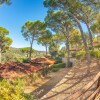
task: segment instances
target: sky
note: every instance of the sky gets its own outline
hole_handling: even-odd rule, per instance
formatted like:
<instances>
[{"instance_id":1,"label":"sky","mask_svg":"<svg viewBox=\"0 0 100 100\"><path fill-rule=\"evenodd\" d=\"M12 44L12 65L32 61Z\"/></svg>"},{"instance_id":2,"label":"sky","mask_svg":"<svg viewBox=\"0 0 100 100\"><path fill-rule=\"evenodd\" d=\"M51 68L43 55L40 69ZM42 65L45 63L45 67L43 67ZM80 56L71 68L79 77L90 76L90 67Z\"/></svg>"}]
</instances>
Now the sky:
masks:
<instances>
[{"instance_id":1,"label":"sky","mask_svg":"<svg viewBox=\"0 0 100 100\"><path fill-rule=\"evenodd\" d=\"M12 4L10 6L3 4L5 5L0 6L0 26L4 27L9 30L10 33L9 36L10 37L12 38L13 42L11 46L14 47L18 48L25 47L29 47L30 45L28 41L26 41L22 35L21 31L21 27L23 26L25 22L29 20L33 21L38 20L44 21L44 19L47 13L47 9L43 6L43 0L11 0ZM45 49L46 48L41 45L38 45L36 41L33 44L33 48L36 50L44 51ZM83 24L84 31L85 29L86 31L86 26L85 28Z\"/></svg>"}]
</instances>

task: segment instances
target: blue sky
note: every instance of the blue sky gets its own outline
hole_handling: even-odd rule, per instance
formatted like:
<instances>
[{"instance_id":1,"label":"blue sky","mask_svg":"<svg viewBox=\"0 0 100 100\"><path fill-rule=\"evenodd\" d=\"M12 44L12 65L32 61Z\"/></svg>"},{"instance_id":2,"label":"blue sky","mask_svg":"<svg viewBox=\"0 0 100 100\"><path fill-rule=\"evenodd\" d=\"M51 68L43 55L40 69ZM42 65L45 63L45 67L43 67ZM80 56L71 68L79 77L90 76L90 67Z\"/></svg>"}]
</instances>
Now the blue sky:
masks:
<instances>
[{"instance_id":1,"label":"blue sky","mask_svg":"<svg viewBox=\"0 0 100 100\"><path fill-rule=\"evenodd\" d=\"M4 5L0 6L0 26L7 28L10 32L9 36L13 39L13 42L11 46L14 47L20 48L21 47L29 46L29 42L27 41L25 41L25 40L21 33L21 26L24 25L25 22L29 20L35 21L33 20L39 20L44 21L44 19L47 13L47 9L45 8L44 8L43 4L43 0L11 0L12 2L12 4L10 6L6 5ZM37 50L44 50L46 49L42 46L37 44L36 41L35 41L33 45L33 48ZM84 30L86 30L86 27L82 26L84 27Z\"/></svg>"},{"instance_id":2,"label":"blue sky","mask_svg":"<svg viewBox=\"0 0 100 100\"><path fill-rule=\"evenodd\" d=\"M47 10L48 9L44 8L43 4L43 0L11 0L12 2L12 4L10 6L6 5L2 5L0 8L0 26L7 28L10 32L9 36L13 39L13 42L11 46L19 48L20 47L22 47L29 46L29 42L27 41L25 41L25 40L21 33L21 26L28 20L32 20L32 21L36 20L40 20L43 21L46 15ZM37 50L45 50L45 48L43 46L39 45L38 46L36 42L34 42L33 47L34 48Z\"/></svg>"}]
</instances>

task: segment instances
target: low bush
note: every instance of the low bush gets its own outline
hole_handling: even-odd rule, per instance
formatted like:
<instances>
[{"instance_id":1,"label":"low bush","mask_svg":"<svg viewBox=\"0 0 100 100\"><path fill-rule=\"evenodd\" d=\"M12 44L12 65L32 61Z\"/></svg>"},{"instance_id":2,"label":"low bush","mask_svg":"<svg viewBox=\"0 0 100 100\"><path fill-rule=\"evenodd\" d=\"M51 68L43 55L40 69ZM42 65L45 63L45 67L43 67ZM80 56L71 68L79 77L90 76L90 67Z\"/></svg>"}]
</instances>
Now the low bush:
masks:
<instances>
[{"instance_id":1,"label":"low bush","mask_svg":"<svg viewBox=\"0 0 100 100\"><path fill-rule=\"evenodd\" d=\"M66 66L66 64L64 63L58 63L60 64L56 64L52 65L50 70L54 72L55 72L61 69L61 68L65 68Z\"/></svg>"},{"instance_id":2,"label":"low bush","mask_svg":"<svg viewBox=\"0 0 100 100\"><path fill-rule=\"evenodd\" d=\"M56 62L55 63L55 64L60 63L62 63L62 59L64 56L62 53L61 54L57 54L55 57Z\"/></svg>"},{"instance_id":3,"label":"low bush","mask_svg":"<svg viewBox=\"0 0 100 100\"><path fill-rule=\"evenodd\" d=\"M23 58L22 61L24 63L28 63L29 61L29 59L27 58Z\"/></svg>"},{"instance_id":4,"label":"low bush","mask_svg":"<svg viewBox=\"0 0 100 100\"><path fill-rule=\"evenodd\" d=\"M66 66L66 64L64 63L57 63L59 64L55 64L50 67L54 67L57 68L55 67L59 68L57 67L61 68L65 68Z\"/></svg>"},{"instance_id":5,"label":"low bush","mask_svg":"<svg viewBox=\"0 0 100 100\"><path fill-rule=\"evenodd\" d=\"M80 52L76 53L76 58L84 58L86 54L86 52L84 51L78 51Z\"/></svg>"},{"instance_id":6,"label":"low bush","mask_svg":"<svg viewBox=\"0 0 100 100\"><path fill-rule=\"evenodd\" d=\"M50 51L51 57L52 59L56 60L55 64L60 63L62 63L62 58L64 57L65 53L64 52L62 53L63 52L58 53L57 51Z\"/></svg>"},{"instance_id":7,"label":"low bush","mask_svg":"<svg viewBox=\"0 0 100 100\"><path fill-rule=\"evenodd\" d=\"M93 57L100 58L100 50L94 50L94 53L91 49L90 51L90 55Z\"/></svg>"},{"instance_id":8,"label":"low bush","mask_svg":"<svg viewBox=\"0 0 100 100\"><path fill-rule=\"evenodd\" d=\"M29 94L25 94L24 91L24 82L22 80L18 79L16 80L11 81L9 80L4 80L0 81L0 100L34 100L34 97Z\"/></svg>"},{"instance_id":9,"label":"low bush","mask_svg":"<svg viewBox=\"0 0 100 100\"><path fill-rule=\"evenodd\" d=\"M37 79L41 78L42 77L42 73L43 72L39 71L35 73L33 73L33 74L22 77L21 78L25 83L26 86L31 85L33 85Z\"/></svg>"},{"instance_id":10,"label":"low bush","mask_svg":"<svg viewBox=\"0 0 100 100\"><path fill-rule=\"evenodd\" d=\"M73 57L80 58L84 58L86 54L86 52L84 51L79 51L79 52L75 54L74 52L72 55ZM91 49L89 52L90 52L90 56L98 58L100 58L100 50L94 50L94 53Z\"/></svg>"},{"instance_id":11,"label":"low bush","mask_svg":"<svg viewBox=\"0 0 100 100\"><path fill-rule=\"evenodd\" d=\"M3 64L5 62L11 61L16 62L22 62L22 57L25 57L19 54L14 53L10 51L6 51L8 52L2 53L2 60Z\"/></svg>"},{"instance_id":12,"label":"low bush","mask_svg":"<svg viewBox=\"0 0 100 100\"><path fill-rule=\"evenodd\" d=\"M94 47L97 48L100 50L100 44L99 44Z\"/></svg>"},{"instance_id":13,"label":"low bush","mask_svg":"<svg viewBox=\"0 0 100 100\"><path fill-rule=\"evenodd\" d=\"M58 68L56 67L55 69L55 67L51 69L52 72L56 72L60 70L59 66Z\"/></svg>"},{"instance_id":14,"label":"low bush","mask_svg":"<svg viewBox=\"0 0 100 100\"><path fill-rule=\"evenodd\" d=\"M76 52L74 52L72 53L71 54L72 57L76 57Z\"/></svg>"}]
</instances>

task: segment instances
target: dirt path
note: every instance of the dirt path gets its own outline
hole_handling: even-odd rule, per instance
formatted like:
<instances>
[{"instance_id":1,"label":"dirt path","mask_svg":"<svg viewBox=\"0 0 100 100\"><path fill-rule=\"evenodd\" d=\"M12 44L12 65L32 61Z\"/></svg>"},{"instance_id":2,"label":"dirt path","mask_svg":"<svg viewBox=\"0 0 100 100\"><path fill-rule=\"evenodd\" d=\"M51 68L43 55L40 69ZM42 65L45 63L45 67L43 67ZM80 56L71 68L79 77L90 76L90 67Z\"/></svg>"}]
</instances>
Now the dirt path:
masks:
<instances>
[{"instance_id":1,"label":"dirt path","mask_svg":"<svg viewBox=\"0 0 100 100\"><path fill-rule=\"evenodd\" d=\"M31 94L38 94L35 96L37 96L39 100L68 100L68 97L72 95L74 93L79 90L92 80L95 75L100 71L100 63L99 59L97 63L97 60L93 59L93 60L90 66L91 66L89 71L91 72L87 73L87 69L88 67L86 66L86 62L77 62L77 64L71 68L68 69L68 68L63 69L55 73L55 75L46 83L42 86L40 87ZM84 97L87 97L93 93L93 91L94 87L90 89L89 88L87 95ZM81 100L84 100L83 96Z\"/></svg>"},{"instance_id":2,"label":"dirt path","mask_svg":"<svg viewBox=\"0 0 100 100\"><path fill-rule=\"evenodd\" d=\"M90 66L91 66L90 69L90 73L87 73L87 68L86 63L81 62L76 64L65 76L66 77L63 77L61 81L45 95L39 100L68 100L68 97L72 95L74 93L79 90L92 80L95 75L100 71L100 60L99 63L95 63L97 62L94 60L93 61ZM87 97L93 92L93 88L89 90L87 91L89 91L86 96ZM83 98L80 100L84 100Z\"/></svg>"},{"instance_id":3,"label":"dirt path","mask_svg":"<svg viewBox=\"0 0 100 100\"><path fill-rule=\"evenodd\" d=\"M53 88L54 88L55 85L60 82L62 78L66 75L71 68L64 68L59 71L55 73L52 74L54 74L49 81L44 84L40 87L38 88L34 91L31 93L34 95L39 99L46 94Z\"/></svg>"}]
</instances>

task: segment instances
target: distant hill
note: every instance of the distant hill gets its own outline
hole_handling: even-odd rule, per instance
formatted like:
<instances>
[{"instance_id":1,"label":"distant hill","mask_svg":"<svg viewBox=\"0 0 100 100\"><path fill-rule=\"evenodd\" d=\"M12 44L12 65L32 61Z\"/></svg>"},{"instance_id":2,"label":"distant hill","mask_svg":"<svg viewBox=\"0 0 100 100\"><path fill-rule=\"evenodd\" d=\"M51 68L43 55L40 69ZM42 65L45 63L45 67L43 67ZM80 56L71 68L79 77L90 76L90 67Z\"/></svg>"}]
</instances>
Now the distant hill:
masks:
<instances>
[{"instance_id":1,"label":"distant hill","mask_svg":"<svg viewBox=\"0 0 100 100\"><path fill-rule=\"evenodd\" d=\"M17 54L22 55L22 51L21 53L20 48L11 47L6 51L9 51L15 54Z\"/></svg>"},{"instance_id":2,"label":"distant hill","mask_svg":"<svg viewBox=\"0 0 100 100\"><path fill-rule=\"evenodd\" d=\"M45 53L45 51L36 51L39 53Z\"/></svg>"},{"instance_id":3,"label":"distant hill","mask_svg":"<svg viewBox=\"0 0 100 100\"><path fill-rule=\"evenodd\" d=\"M22 48L20 48L10 47L9 50L15 53L21 53L20 49ZM36 52L41 53L45 53L45 51L41 51L35 50Z\"/></svg>"}]
</instances>

